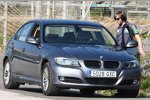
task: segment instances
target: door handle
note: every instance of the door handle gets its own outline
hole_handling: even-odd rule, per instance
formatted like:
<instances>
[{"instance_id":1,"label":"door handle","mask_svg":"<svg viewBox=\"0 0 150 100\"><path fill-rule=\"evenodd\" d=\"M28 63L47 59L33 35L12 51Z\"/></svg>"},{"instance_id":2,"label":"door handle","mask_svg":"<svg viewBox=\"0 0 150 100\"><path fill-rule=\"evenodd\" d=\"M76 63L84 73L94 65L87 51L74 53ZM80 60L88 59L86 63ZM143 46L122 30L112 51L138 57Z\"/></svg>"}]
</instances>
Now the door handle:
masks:
<instances>
[{"instance_id":1,"label":"door handle","mask_svg":"<svg viewBox=\"0 0 150 100\"><path fill-rule=\"evenodd\" d=\"M22 52L25 52L25 48L22 48Z\"/></svg>"}]
</instances>

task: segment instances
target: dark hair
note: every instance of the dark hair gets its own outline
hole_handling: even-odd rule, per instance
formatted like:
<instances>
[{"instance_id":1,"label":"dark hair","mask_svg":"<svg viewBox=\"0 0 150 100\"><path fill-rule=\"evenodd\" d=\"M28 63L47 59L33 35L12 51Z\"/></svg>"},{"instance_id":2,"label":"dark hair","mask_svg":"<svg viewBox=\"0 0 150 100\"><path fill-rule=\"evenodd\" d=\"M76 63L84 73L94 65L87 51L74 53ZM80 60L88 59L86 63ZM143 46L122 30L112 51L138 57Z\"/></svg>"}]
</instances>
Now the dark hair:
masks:
<instances>
[{"instance_id":1,"label":"dark hair","mask_svg":"<svg viewBox=\"0 0 150 100\"><path fill-rule=\"evenodd\" d=\"M127 21L126 13L123 11L119 11L115 14L117 15L121 16L120 17L123 21ZM117 16L113 17L116 18L116 17Z\"/></svg>"}]
</instances>

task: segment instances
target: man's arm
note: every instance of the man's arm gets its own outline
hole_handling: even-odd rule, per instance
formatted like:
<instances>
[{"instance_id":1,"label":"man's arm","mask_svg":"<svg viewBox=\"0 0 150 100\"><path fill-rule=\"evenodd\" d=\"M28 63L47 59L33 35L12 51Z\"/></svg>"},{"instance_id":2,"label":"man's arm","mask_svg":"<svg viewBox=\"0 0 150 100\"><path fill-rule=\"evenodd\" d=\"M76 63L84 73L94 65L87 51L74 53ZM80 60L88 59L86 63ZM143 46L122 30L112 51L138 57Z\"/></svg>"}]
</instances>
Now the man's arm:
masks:
<instances>
[{"instance_id":1,"label":"man's arm","mask_svg":"<svg viewBox=\"0 0 150 100\"><path fill-rule=\"evenodd\" d=\"M138 51L140 55L144 56L145 55L142 44L142 40L139 34L136 34L135 37L138 43Z\"/></svg>"}]
</instances>

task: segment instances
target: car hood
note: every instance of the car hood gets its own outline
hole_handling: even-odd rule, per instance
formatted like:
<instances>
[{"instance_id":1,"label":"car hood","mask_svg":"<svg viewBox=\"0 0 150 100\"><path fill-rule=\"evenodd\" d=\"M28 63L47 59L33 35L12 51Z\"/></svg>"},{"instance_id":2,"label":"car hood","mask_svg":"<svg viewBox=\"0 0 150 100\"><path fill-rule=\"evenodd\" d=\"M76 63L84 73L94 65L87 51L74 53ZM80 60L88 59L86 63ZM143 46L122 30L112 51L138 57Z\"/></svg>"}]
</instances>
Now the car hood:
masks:
<instances>
[{"instance_id":1,"label":"car hood","mask_svg":"<svg viewBox=\"0 0 150 100\"><path fill-rule=\"evenodd\" d=\"M112 60L123 61L130 60L134 59L134 57L130 55L123 50L115 50L111 49L114 47L110 46L106 46L96 45L78 44L68 44L70 45L66 44L49 44L45 45L48 50L46 51L48 51L48 55L55 57L61 57L76 58L80 60L86 59L87 60L98 60L96 59L105 60Z\"/></svg>"}]
</instances>

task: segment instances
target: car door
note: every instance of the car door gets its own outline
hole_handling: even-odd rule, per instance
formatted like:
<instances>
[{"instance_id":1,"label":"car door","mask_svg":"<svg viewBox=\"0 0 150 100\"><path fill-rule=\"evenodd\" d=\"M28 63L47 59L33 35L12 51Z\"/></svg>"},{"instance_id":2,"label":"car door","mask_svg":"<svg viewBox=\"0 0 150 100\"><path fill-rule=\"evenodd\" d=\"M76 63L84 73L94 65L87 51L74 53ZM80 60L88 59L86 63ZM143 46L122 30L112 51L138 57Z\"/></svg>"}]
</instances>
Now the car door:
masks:
<instances>
[{"instance_id":1,"label":"car door","mask_svg":"<svg viewBox=\"0 0 150 100\"><path fill-rule=\"evenodd\" d=\"M15 35L14 40L10 42L10 44L12 48L12 72L13 72L17 75L24 75L25 71L24 73L24 68L26 65L24 63L24 57L22 56L22 52L24 52L24 48L26 45L25 40L26 42L26 39L32 28L34 24L35 23L28 23L24 25L18 30L20 31L17 31Z\"/></svg>"},{"instance_id":2,"label":"car door","mask_svg":"<svg viewBox=\"0 0 150 100\"><path fill-rule=\"evenodd\" d=\"M34 78L39 78L41 77L40 72L40 63L42 52L41 48L42 50L42 48L40 44L36 44L28 43L26 40L24 44L26 45L23 47L22 58L23 56L23 61L22 61L24 65L22 69L23 70L22 73L25 77L26 76ZM40 41L39 38L40 40L40 25L37 23L35 23L34 26L29 33L28 37L34 37L36 41L37 40Z\"/></svg>"}]
</instances>

